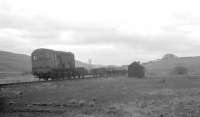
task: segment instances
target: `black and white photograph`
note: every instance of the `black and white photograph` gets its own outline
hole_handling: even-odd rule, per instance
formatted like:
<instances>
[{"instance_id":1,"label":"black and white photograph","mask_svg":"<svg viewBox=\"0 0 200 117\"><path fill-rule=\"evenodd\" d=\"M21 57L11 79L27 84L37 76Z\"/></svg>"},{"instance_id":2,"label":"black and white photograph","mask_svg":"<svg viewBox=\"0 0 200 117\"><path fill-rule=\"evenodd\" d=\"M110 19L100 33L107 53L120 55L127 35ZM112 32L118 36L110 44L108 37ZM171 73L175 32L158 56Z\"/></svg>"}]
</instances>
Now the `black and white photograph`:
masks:
<instances>
[{"instance_id":1,"label":"black and white photograph","mask_svg":"<svg viewBox=\"0 0 200 117\"><path fill-rule=\"evenodd\" d=\"M200 117L200 1L196 0L0 0L0 117Z\"/></svg>"}]
</instances>

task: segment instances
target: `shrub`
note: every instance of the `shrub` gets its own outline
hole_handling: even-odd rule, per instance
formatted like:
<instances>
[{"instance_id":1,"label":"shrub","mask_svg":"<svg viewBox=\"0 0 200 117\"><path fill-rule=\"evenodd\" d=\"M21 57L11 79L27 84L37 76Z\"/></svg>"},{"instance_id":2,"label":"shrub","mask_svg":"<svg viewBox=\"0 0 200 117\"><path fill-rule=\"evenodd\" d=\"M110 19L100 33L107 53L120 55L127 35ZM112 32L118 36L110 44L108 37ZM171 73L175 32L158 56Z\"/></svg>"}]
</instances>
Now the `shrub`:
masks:
<instances>
[{"instance_id":1,"label":"shrub","mask_svg":"<svg viewBox=\"0 0 200 117\"><path fill-rule=\"evenodd\" d=\"M181 66L177 66L173 69L173 73L176 75L184 75L188 73L188 69L185 67Z\"/></svg>"}]
</instances>

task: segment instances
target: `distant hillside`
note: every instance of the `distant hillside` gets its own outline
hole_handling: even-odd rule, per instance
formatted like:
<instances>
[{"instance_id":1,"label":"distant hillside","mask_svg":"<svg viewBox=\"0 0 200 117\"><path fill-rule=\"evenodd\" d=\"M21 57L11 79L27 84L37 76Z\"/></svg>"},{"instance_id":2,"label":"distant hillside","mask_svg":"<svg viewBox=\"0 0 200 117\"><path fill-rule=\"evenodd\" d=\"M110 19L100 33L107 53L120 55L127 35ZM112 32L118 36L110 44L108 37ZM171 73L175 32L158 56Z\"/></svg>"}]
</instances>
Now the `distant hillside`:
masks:
<instances>
[{"instance_id":1,"label":"distant hillside","mask_svg":"<svg viewBox=\"0 0 200 117\"><path fill-rule=\"evenodd\" d=\"M0 72L31 72L31 59L29 55L20 54L12 53L13 52L0 51ZM99 65L90 65L86 63L82 62L78 60L76 60L76 64L75 62L76 67L83 67L87 68L100 67Z\"/></svg>"},{"instance_id":2,"label":"distant hillside","mask_svg":"<svg viewBox=\"0 0 200 117\"><path fill-rule=\"evenodd\" d=\"M145 67L148 75L156 75L158 76L163 75L167 75L171 74L171 73L175 67L180 66L186 67L188 70L190 75L191 74L196 74L194 75L200 74L200 56L196 56L198 57L177 57L167 58L167 59L163 57L163 58L159 60L153 61L147 63L143 63L143 64Z\"/></svg>"},{"instance_id":3,"label":"distant hillside","mask_svg":"<svg viewBox=\"0 0 200 117\"><path fill-rule=\"evenodd\" d=\"M10 52L0 51L0 72L22 72L31 71L31 65L30 56L21 54L12 53Z\"/></svg>"}]
</instances>

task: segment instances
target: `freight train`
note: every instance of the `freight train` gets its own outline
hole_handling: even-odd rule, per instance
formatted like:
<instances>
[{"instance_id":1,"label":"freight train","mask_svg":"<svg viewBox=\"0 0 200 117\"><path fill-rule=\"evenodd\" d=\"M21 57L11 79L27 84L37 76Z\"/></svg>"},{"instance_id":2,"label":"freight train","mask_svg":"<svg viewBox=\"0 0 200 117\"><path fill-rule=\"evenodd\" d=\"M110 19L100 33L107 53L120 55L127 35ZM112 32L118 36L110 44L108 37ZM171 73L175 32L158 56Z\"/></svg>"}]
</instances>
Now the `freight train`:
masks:
<instances>
[{"instance_id":1,"label":"freight train","mask_svg":"<svg viewBox=\"0 0 200 117\"><path fill-rule=\"evenodd\" d=\"M42 49L37 49L33 51L31 55L32 67L32 74L37 78L45 80L50 80L48 79L55 80L59 80L67 78L70 79L81 78L85 78L86 76L95 77L104 77L121 75L125 75L127 74L127 70L115 67L116 68L108 68L104 67L100 68L94 68L89 70L83 67L75 67L75 58L73 53L69 52L57 51L48 49L40 48Z\"/></svg>"}]
</instances>

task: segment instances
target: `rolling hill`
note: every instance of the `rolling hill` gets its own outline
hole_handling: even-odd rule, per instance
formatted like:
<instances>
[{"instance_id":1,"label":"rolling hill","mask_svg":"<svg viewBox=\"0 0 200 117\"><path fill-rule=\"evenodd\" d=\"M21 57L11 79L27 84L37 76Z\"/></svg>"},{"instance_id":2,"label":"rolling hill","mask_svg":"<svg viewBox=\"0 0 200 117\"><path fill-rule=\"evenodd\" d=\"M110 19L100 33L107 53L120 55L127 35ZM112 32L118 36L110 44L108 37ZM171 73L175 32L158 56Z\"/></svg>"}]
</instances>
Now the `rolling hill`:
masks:
<instances>
[{"instance_id":1,"label":"rolling hill","mask_svg":"<svg viewBox=\"0 0 200 117\"><path fill-rule=\"evenodd\" d=\"M31 63L30 56L22 54L18 54L10 52L2 51L0 51L0 72L27 72L31 71Z\"/></svg>"},{"instance_id":2,"label":"rolling hill","mask_svg":"<svg viewBox=\"0 0 200 117\"><path fill-rule=\"evenodd\" d=\"M166 58L164 57L161 59L144 63L143 64L146 69L147 73L147 75L159 76L172 75L172 71L173 71L175 67L180 66L184 67L188 69L188 74L199 75L200 75L200 56L188 57L179 57L175 56L170 58L168 55Z\"/></svg>"}]
</instances>

